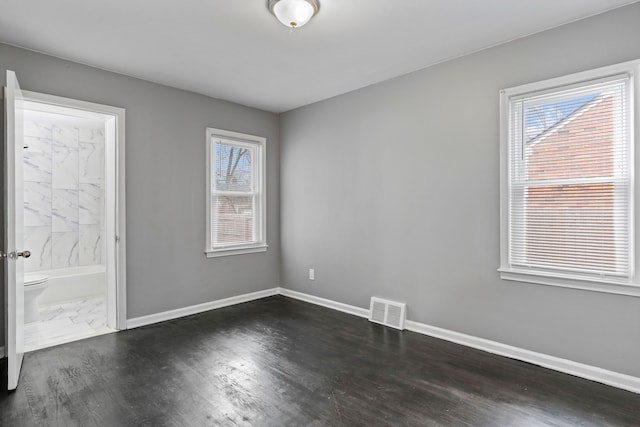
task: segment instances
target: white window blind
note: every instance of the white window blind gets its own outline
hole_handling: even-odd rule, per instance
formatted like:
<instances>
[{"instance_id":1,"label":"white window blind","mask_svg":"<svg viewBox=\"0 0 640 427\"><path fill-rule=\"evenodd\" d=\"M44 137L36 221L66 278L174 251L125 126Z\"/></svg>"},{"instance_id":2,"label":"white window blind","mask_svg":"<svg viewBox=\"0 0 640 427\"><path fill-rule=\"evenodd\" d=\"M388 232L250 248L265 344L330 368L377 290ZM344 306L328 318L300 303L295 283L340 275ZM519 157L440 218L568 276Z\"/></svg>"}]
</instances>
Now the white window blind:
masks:
<instances>
[{"instance_id":1,"label":"white window blind","mask_svg":"<svg viewBox=\"0 0 640 427\"><path fill-rule=\"evenodd\" d=\"M604 79L509 97L508 103L509 114L508 147L508 256L509 268L528 269L577 275L608 276L627 278L632 274L632 172L632 145L629 118L629 93L630 77L625 74Z\"/></svg>"},{"instance_id":2,"label":"white window blind","mask_svg":"<svg viewBox=\"0 0 640 427\"><path fill-rule=\"evenodd\" d=\"M261 246L265 246L264 220L263 143L263 138L212 129L208 129L209 146L208 155L209 185L208 228L209 234L207 252L231 250Z\"/></svg>"}]
</instances>

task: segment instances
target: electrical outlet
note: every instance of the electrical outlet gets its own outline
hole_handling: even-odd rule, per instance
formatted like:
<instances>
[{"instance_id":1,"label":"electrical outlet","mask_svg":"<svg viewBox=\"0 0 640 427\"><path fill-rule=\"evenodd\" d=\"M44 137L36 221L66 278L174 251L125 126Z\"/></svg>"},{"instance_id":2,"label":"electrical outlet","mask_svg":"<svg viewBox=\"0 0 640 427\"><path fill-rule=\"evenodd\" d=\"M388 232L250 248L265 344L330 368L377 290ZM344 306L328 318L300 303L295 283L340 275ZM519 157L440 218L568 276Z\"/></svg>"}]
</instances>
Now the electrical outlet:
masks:
<instances>
[{"instance_id":1,"label":"electrical outlet","mask_svg":"<svg viewBox=\"0 0 640 427\"><path fill-rule=\"evenodd\" d=\"M311 268L309 270L309 280L315 280L315 270Z\"/></svg>"}]
</instances>

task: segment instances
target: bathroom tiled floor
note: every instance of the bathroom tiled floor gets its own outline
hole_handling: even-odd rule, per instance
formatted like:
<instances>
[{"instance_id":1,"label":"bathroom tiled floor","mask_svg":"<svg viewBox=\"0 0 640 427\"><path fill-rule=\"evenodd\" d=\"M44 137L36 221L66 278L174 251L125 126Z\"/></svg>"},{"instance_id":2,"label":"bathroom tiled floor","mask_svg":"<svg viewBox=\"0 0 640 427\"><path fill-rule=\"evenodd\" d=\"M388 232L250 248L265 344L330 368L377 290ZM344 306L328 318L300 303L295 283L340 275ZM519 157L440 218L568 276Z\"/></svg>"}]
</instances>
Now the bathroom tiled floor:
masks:
<instances>
[{"instance_id":1,"label":"bathroom tiled floor","mask_svg":"<svg viewBox=\"0 0 640 427\"><path fill-rule=\"evenodd\" d=\"M25 323L24 334L24 341L25 351L31 351L43 348L114 331L106 326L106 303L104 297L93 297L40 308L40 322Z\"/></svg>"}]
</instances>

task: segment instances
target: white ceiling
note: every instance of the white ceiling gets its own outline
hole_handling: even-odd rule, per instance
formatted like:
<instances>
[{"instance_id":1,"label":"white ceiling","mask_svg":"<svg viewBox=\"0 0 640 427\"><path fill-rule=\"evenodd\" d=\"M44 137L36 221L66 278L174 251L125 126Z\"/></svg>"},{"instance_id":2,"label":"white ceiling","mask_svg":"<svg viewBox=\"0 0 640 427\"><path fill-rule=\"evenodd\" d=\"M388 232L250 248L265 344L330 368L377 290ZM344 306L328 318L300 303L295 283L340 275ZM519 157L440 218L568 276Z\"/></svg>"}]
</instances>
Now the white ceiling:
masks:
<instances>
[{"instance_id":1,"label":"white ceiling","mask_svg":"<svg viewBox=\"0 0 640 427\"><path fill-rule=\"evenodd\" d=\"M274 112L286 111L432 65L456 57L637 1L627 0L321 0L320 12L307 25L292 32L283 26L268 12L266 0L111 0L99 2L95 0L3 0L0 15L0 41L159 83Z\"/></svg>"}]
</instances>

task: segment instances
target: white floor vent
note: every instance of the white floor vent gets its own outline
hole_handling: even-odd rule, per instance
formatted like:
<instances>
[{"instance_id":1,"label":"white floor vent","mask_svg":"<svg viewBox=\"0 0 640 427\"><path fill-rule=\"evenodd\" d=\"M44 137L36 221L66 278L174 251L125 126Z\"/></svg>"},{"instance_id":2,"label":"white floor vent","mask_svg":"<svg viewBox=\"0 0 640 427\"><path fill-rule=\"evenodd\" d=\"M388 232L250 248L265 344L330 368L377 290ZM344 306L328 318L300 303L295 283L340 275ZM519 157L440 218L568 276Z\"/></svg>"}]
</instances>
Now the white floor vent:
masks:
<instances>
[{"instance_id":1,"label":"white floor vent","mask_svg":"<svg viewBox=\"0 0 640 427\"><path fill-rule=\"evenodd\" d=\"M371 297L371 301L369 319L370 321L398 329L403 330L406 316L406 304L387 300L375 297Z\"/></svg>"}]
</instances>

